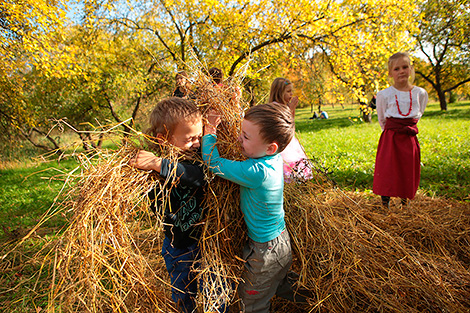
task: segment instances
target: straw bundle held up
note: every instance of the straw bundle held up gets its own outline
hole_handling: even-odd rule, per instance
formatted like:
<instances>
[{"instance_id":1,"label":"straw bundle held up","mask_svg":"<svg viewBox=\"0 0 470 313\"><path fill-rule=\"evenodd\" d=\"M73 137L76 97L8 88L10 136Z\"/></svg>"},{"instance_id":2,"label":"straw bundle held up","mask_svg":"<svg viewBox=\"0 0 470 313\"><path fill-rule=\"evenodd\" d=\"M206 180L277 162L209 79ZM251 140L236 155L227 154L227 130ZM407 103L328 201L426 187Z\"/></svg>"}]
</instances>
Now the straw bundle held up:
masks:
<instances>
[{"instance_id":1,"label":"straw bundle held up","mask_svg":"<svg viewBox=\"0 0 470 313\"><path fill-rule=\"evenodd\" d=\"M207 216L200 244L202 254L200 279L204 292L200 298L200 304L204 312L216 312L224 304L233 303L236 296L235 291L243 265L239 257L246 238L246 229L239 205L239 186L224 179L208 174L211 178L205 200ZM247 106L239 97L240 87L232 80L221 85L212 84L204 73L198 73L194 84L195 94L195 101L205 114L210 110L215 110L221 114L222 122L218 127L217 138L217 146L221 156L234 160L243 160L241 150L237 139L244 110Z\"/></svg>"}]
</instances>

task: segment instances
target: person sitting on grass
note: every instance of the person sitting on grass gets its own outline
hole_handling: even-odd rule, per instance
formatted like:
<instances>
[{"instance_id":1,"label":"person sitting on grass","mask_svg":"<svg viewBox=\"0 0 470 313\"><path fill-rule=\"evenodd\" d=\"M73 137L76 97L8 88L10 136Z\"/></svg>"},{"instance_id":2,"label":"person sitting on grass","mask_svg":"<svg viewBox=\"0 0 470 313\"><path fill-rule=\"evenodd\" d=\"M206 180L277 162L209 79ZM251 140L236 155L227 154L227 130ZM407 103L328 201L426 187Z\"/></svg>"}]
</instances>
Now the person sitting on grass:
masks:
<instances>
[{"instance_id":1,"label":"person sitting on grass","mask_svg":"<svg viewBox=\"0 0 470 313\"><path fill-rule=\"evenodd\" d=\"M319 119L328 119L329 117L326 111L321 111L320 116L319 114Z\"/></svg>"}]
</instances>

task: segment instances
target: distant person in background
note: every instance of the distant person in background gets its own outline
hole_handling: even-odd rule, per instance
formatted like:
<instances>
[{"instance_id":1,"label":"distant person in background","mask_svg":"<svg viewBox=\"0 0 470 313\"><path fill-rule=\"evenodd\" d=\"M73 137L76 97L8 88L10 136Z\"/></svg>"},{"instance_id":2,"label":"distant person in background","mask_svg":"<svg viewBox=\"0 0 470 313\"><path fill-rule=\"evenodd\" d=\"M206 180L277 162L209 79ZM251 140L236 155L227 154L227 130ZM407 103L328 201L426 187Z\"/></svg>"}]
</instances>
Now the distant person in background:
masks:
<instances>
[{"instance_id":1,"label":"distant person in background","mask_svg":"<svg viewBox=\"0 0 470 313\"><path fill-rule=\"evenodd\" d=\"M329 117L326 111L321 111L320 116L319 114L319 119L328 119Z\"/></svg>"},{"instance_id":2,"label":"distant person in background","mask_svg":"<svg viewBox=\"0 0 470 313\"><path fill-rule=\"evenodd\" d=\"M381 197L382 205L389 209L390 197L400 197L402 205L406 205L409 199L413 199L419 186L420 176L420 147L417 137L418 131L417 124L425 110L428 100L428 94L424 89L413 85L414 77L414 69L408 53L399 52L392 55L388 61L389 76L393 81L393 85L379 92L376 99L378 121L383 131L380 138L377 151L373 185L373 192Z\"/></svg>"},{"instance_id":3,"label":"distant person in background","mask_svg":"<svg viewBox=\"0 0 470 313\"><path fill-rule=\"evenodd\" d=\"M291 182L294 177L300 177L304 179L310 179L313 177L312 172L308 158L303 148L297 138L294 136L290 143L281 153L284 163L284 177L286 182ZM293 120L295 117L295 112L299 101L297 96L293 96L293 84L288 80L284 78L277 78L272 82L269 99L269 103L275 102L281 104L287 105L291 112Z\"/></svg>"},{"instance_id":4,"label":"distant person in background","mask_svg":"<svg viewBox=\"0 0 470 313\"><path fill-rule=\"evenodd\" d=\"M375 95L374 94L370 102L369 103L369 107L373 109L376 109L376 102L377 96Z\"/></svg>"},{"instance_id":5,"label":"distant person in background","mask_svg":"<svg viewBox=\"0 0 470 313\"><path fill-rule=\"evenodd\" d=\"M209 73L212 78L213 82L217 85L221 86L223 79L223 75L224 77L222 70L218 68L214 67L213 67L209 69Z\"/></svg>"},{"instance_id":6,"label":"distant person in background","mask_svg":"<svg viewBox=\"0 0 470 313\"><path fill-rule=\"evenodd\" d=\"M175 97L179 97L181 98L186 97L189 92L188 81L188 76L187 72L183 71L180 71L176 74L175 79L176 83L176 87L173 93L174 98Z\"/></svg>"}]
</instances>

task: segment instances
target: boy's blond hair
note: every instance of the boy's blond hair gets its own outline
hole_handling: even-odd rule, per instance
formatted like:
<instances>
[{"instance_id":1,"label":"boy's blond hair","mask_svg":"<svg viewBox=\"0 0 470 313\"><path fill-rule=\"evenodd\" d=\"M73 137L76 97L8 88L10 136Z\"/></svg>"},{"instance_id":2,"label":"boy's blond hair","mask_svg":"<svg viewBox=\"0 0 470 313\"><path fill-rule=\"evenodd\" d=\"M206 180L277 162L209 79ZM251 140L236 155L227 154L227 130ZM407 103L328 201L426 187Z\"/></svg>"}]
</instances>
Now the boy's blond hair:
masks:
<instances>
[{"instance_id":1,"label":"boy's blond hair","mask_svg":"<svg viewBox=\"0 0 470 313\"><path fill-rule=\"evenodd\" d=\"M283 104L286 104L284 98L284 94L286 89L288 85L293 84L287 79L279 77L275 79L271 85L269 100L269 103L275 102Z\"/></svg>"},{"instance_id":2,"label":"boy's blond hair","mask_svg":"<svg viewBox=\"0 0 470 313\"><path fill-rule=\"evenodd\" d=\"M286 105L275 102L267 104L263 104L252 107L246 112L244 118L258 126L260 130L260 137L267 143L277 143L278 147L277 153L282 152L292 139L294 135L294 122L291 111Z\"/></svg>"},{"instance_id":3,"label":"boy's blond hair","mask_svg":"<svg viewBox=\"0 0 470 313\"><path fill-rule=\"evenodd\" d=\"M150 127L146 130L146 134L154 138L159 134L163 135L167 140L172 135L177 125L182 121L191 121L202 117L201 113L193 101L177 97L171 97L162 100L157 104L150 114L149 121Z\"/></svg>"}]
</instances>

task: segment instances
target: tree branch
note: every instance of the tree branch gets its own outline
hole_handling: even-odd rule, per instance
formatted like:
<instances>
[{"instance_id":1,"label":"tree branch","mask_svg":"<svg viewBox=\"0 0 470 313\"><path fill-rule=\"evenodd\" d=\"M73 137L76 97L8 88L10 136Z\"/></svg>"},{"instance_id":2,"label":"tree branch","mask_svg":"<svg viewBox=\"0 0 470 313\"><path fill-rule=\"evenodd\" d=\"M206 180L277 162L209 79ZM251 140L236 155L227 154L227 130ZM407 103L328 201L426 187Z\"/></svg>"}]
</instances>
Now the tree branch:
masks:
<instances>
[{"instance_id":1,"label":"tree branch","mask_svg":"<svg viewBox=\"0 0 470 313\"><path fill-rule=\"evenodd\" d=\"M435 83L430 77L431 76L426 75L420 71L415 71L416 74L418 74L433 86L433 88L437 90L437 87Z\"/></svg>"},{"instance_id":2,"label":"tree branch","mask_svg":"<svg viewBox=\"0 0 470 313\"><path fill-rule=\"evenodd\" d=\"M40 148L47 151L57 151L55 152L61 154L63 153L56 141L47 133L45 133L38 129L34 127L33 128L32 127L28 133L26 133L22 128L18 128L22 136L26 139L32 144L36 147ZM43 136L52 143L53 147L54 148L52 148L48 146L37 143L32 139L32 135L33 131Z\"/></svg>"},{"instance_id":3,"label":"tree branch","mask_svg":"<svg viewBox=\"0 0 470 313\"><path fill-rule=\"evenodd\" d=\"M470 78L468 78L464 80L451 87L448 87L450 88L444 90L444 92L449 92L457 88L462 85L467 83L470 82Z\"/></svg>"},{"instance_id":4,"label":"tree branch","mask_svg":"<svg viewBox=\"0 0 470 313\"><path fill-rule=\"evenodd\" d=\"M283 42L288 39L292 38L292 33L287 33L289 34L284 34L276 38L273 38L257 45L249 50L244 52L235 60L230 69L229 72L228 76L234 75L233 74L238 64L243 60L249 55L269 45L276 43Z\"/></svg>"}]
</instances>

